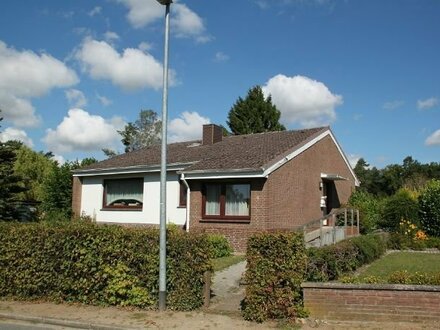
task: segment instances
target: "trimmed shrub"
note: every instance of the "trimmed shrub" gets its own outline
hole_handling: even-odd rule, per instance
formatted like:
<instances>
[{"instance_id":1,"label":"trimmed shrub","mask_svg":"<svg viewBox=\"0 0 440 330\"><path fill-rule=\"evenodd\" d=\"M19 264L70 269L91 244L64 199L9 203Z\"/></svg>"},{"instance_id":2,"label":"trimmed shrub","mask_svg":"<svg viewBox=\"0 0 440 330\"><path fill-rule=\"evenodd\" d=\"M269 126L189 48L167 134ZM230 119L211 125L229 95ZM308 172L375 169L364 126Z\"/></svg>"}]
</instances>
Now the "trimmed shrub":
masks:
<instances>
[{"instance_id":1,"label":"trimmed shrub","mask_svg":"<svg viewBox=\"0 0 440 330\"><path fill-rule=\"evenodd\" d=\"M158 301L159 248L159 233L157 229L133 228L99 225L83 222L55 224L40 223L36 224L0 224L0 295L24 299L46 299L54 301L65 301L98 304L154 308ZM169 230L167 241L167 304L170 309L181 310L190 310L200 307L203 303L203 273L211 269L209 252L209 244L205 235L195 235Z\"/></svg>"},{"instance_id":2,"label":"trimmed shrub","mask_svg":"<svg viewBox=\"0 0 440 330\"><path fill-rule=\"evenodd\" d=\"M373 195L366 192L360 190L356 190L350 197L349 202L349 206L359 209L360 221L360 230L362 234L366 234L371 232L377 229L378 223L380 221L382 205L382 201L377 197Z\"/></svg>"},{"instance_id":3,"label":"trimmed shrub","mask_svg":"<svg viewBox=\"0 0 440 330\"><path fill-rule=\"evenodd\" d=\"M355 270L362 265L377 259L385 253L386 249L386 241L383 235L375 234L369 234L342 241L334 245L326 246L319 248L309 248L307 251L308 258L307 271L307 280L315 282L334 280L338 278L342 275Z\"/></svg>"},{"instance_id":4,"label":"trimmed shrub","mask_svg":"<svg viewBox=\"0 0 440 330\"><path fill-rule=\"evenodd\" d=\"M419 223L419 207L417 199L414 193L407 189L403 188L399 190L394 195L387 198L384 203L383 208L381 221L379 222L379 226L384 229L391 231L398 231L400 222L404 219L412 223L417 224Z\"/></svg>"},{"instance_id":5,"label":"trimmed shrub","mask_svg":"<svg viewBox=\"0 0 440 330\"><path fill-rule=\"evenodd\" d=\"M218 258L230 256L232 254L233 250L229 242L224 235L214 234L208 234L207 238L209 243L211 247L211 253L212 258Z\"/></svg>"},{"instance_id":6,"label":"trimmed shrub","mask_svg":"<svg viewBox=\"0 0 440 330\"><path fill-rule=\"evenodd\" d=\"M304 279L306 268L306 256L303 235L296 233L279 233L275 234L262 233L252 236L247 242L247 267L245 278L247 284L246 291L246 297L242 304L242 314L246 320L262 322L268 319L289 319L305 315L302 305L301 283Z\"/></svg>"},{"instance_id":7,"label":"trimmed shrub","mask_svg":"<svg viewBox=\"0 0 440 330\"><path fill-rule=\"evenodd\" d=\"M429 235L440 237L440 180L432 180L421 193L419 197L420 219L421 224L423 228L427 233Z\"/></svg>"}]
</instances>

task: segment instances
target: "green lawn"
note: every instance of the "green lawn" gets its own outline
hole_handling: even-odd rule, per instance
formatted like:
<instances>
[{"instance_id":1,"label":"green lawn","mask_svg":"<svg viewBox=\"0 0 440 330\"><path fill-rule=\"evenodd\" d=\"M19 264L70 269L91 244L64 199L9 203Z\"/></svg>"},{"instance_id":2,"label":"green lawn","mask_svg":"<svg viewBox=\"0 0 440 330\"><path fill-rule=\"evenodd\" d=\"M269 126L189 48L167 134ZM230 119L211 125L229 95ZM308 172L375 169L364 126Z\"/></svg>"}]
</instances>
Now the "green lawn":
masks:
<instances>
[{"instance_id":1,"label":"green lawn","mask_svg":"<svg viewBox=\"0 0 440 330\"><path fill-rule=\"evenodd\" d=\"M243 255L231 255L231 256L214 259L212 261L214 271L219 271L228 267L244 260L245 260L245 256Z\"/></svg>"},{"instance_id":2,"label":"green lawn","mask_svg":"<svg viewBox=\"0 0 440 330\"><path fill-rule=\"evenodd\" d=\"M409 273L414 274L415 272L432 273L440 273L440 253L433 254L417 252L396 252L387 255L380 259L374 262L358 275L360 279L371 276L383 278L388 278L391 273L405 270Z\"/></svg>"}]
</instances>

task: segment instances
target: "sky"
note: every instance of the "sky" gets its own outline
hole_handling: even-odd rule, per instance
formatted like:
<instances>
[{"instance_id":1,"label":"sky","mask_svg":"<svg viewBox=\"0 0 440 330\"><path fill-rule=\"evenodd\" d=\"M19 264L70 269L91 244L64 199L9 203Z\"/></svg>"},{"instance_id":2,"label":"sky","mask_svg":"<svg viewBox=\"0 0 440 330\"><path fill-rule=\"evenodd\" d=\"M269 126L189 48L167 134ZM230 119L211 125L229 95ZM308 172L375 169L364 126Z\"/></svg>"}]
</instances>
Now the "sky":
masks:
<instances>
[{"instance_id":1,"label":"sky","mask_svg":"<svg viewBox=\"0 0 440 330\"><path fill-rule=\"evenodd\" d=\"M203 124L212 123L226 126L228 112L239 97L244 98L250 88L259 84L281 112L281 121L289 130L329 125L350 161L354 163L362 156L370 165L380 167L401 162L408 155L423 163L440 162L440 0L208 0L175 0L171 6L170 71L168 142L200 139ZM161 115L164 25L164 8L154 0L10 0L0 2L0 78L1 140L18 139L37 151L52 151L59 162L87 158L105 159L102 148L124 151L117 130L123 129L125 123L136 121L141 109L152 109Z\"/></svg>"}]
</instances>

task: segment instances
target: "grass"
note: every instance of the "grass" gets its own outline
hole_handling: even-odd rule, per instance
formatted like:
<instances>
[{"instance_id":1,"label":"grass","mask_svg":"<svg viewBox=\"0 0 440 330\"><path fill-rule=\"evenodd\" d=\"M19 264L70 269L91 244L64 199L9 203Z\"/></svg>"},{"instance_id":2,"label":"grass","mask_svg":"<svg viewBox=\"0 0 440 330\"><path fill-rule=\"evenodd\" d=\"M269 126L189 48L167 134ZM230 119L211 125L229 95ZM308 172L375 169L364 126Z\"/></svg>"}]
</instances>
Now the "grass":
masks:
<instances>
[{"instance_id":1,"label":"grass","mask_svg":"<svg viewBox=\"0 0 440 330\"><path fill-rule=\"evenodd\" d=\"M222 270L226 268L242 261L246 259L244 255L230 255L232 256L217 258L212 260L213 267L215 272L218 271Z\"/></svg>"},{"instance_id":2,"label":"grass","mask_svg":"<svg viewBox=\"0 0 440 330\"><path fill-rule=\"evenodd\" d=\"M408 273L413 274L417 272L430 273L440 273L440 254L436 253L432 254L419 252L394 252L396 253L391 253L372 263L362 272L359 274L358 278L361 279L371 276L383 278L387 278L394 272L406 270Z\"/></svg>"}]
</instances>

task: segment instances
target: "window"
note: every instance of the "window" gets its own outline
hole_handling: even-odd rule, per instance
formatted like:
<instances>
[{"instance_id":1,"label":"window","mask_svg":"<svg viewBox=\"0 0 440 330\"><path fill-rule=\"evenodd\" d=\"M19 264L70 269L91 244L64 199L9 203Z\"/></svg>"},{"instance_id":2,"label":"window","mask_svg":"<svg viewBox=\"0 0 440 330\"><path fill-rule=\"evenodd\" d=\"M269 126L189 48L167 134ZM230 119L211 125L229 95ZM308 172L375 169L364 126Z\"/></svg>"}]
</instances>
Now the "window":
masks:
<instances>
[{"instance_id":1,"label":"window","mask_svg":"<svg viewBox=\"0 0 440 330\"><path fill-rule=\"evenodd\" d=\"M208 219L242 220L250 220L250 184L218 184L206 184L205 186L203 198L203 218Z\"/></svg>"},{"instance_id":2,"label":"window","mask_svg":"<svg viewBox=\"0 0 440 330\"><path fill-rule=\"evenodd\" d=\"M187 205L187 188L185 184L181 181L180 182L179 201L179 207L186 207Z\"/></svg>"},{"instance_id":3,"label":"window","mask_svg":"<svg viewBox=\"0 0 440 330\"><path fill-rule=\"evenodd\" d=\"M127 209L142 209L143 201L143 178L131 178L129 179L120 179L104 180L104 191L103 206L104 208Z\"/></svg>"}]
</instances>

